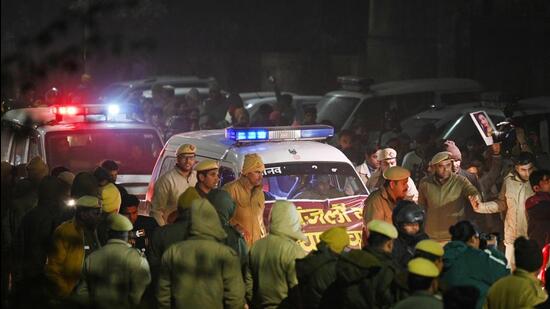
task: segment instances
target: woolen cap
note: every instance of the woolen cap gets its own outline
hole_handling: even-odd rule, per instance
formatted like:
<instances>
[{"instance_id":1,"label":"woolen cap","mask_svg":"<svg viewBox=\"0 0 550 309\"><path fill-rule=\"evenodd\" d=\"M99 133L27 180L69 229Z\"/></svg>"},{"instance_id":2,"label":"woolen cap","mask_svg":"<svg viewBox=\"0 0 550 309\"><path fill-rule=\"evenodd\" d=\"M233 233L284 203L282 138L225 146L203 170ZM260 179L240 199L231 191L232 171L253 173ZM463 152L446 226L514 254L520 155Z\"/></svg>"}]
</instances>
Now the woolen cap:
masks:
<instances>
[{"instance_id":1,"label":"woolen cap","mask_svg":"<svg viewBox=\"0 0 550 309\"><path fill-rule=\"evenodd\" d=\"M245 175L251 172L263 172L265 169L265 167L261 157L257 154L255 153L251 153L253 154L247 154L245 157L242 170L242 174Z\"/></svg>"},{"instance_id":2,"label":"woolen cap","mask_svg":"<svg viewBox=\"0 0 550 309\"><path fill-rule=\"evenodd\" d=\"M435 264L427 259L421 258L415 258L408 262L408 269L409 273L425 277L434 278L439 277L439 270Z\"/></svg>"},{"instance_id":3,"label":"woolen cap","mask_svg":"<svg viewBox=\"0 0 550 309\"><path fill-rule=\"evenodd\" d=\"M123 232L131 231L133 228L133 226L131 222L126 216L118 214L119 213L114 213L109 215L107 219L108 225L110 230L116 231Z\"/></svg>"},{"instance_id":4,"label":"woolen cap","mask_svg":"<svg viewBox=\"0 0 550 309\"><path fill-rule=\"evenodd\" d=\"M341 227L334 227L327 230L320 235L320 240L325 243L326 243L329 248L334 252L340 254L344 249L344 248L348 246L350 242L349 237L345 228Z\"/></svg>"},{"instance_id":5,"label":"woolen cap","mask_svg":"<svg viewBox=\"0 0 550 309\"><path fill-rule=\"evenodd\" d=\"M446 151L442 152L440 152L433 156L433 157L429 164L432 165L434 165L446 160L450 160L452 159L452 155L450 152Z\"/></svg>"},{"instance_id":6,"label":"woolen cap","mask_svg":"<svg viewBox=\"0 0 550 309\"><path fill-rule=\"evenodd\" d=\"M430 239L426 239L417 243L416 247L415 245L415 250L426 252L439 257L442 257L444 253L444 250L440 243L436 241Z\"/></svg>"},{"instance_id":7,"label":"woolen cap","mask_svg":"<svg viewBox=\"0 0 550 309\"><path fill-rule=\"evenodd\" d=\"M395 181L409 178L410 177L410 173L408 169L398 166L394 166L389 168L384 171L383 176L384 179L391 180Z\"/></svg>"},{"instance_id":8,"label":"woolen cap","mask_svg":"<svg viewBox=\"0 0 550 309\"><path fill-rule=\"evenodd\" d=\"M49 173L49 169L47 165L43 160L41 157L37 156L35 157L34 157L27 163L26 168L28 176L29 179L33 181L39 181Z\"/></svg>"},{"instance_id":9,"label":"woolen cap","mask_svg":"<svg viewBox=\"0 0 550 309\"><path fill-rule=\"evenodd\" d=\"M182 144L178 149L176 153L176 156L178 156L181 154L195 154L196 152L196 146L191 144Z\"/></svg>"},{"instance_id":10,"label":"woolen cap","mask_svg":"<svg viewBox=\"0 0 550 309\"><path fill-rule=\"evenodd\" d=\"M103 187L102 187L101 191L102 203L102 207L103 211L109 213L113 212L117 212L120 208L121 202L122 202L120 193L117 187L113 183L109 183Z\"/></svg>"},{"instance_id":11,"label":"woolen cap","mask_svg":"<svg viewBox=\"0 0 550 309\"><path fill-rule=\"evenodd\" d=\"M394 225L388 223L384 221L378 220L371 220L367 225L367 229L371 232L375 232L386 236L392 239L396 239L398 236L398 232Z\"/></svg>"},{"instance_id":12,"label":"woolen cap","mask_svg":"<svg viewBox=\"0 0 550 309\"><path fill-rule=\"evenodd\" d=\"M458 147L459 146L456 146L455 142L451 140L448 140L444 142L445 149L446 151L451 153L453 160L460 161L462 160L461 153Z\"/></svg>"},{"instance_id":13,"label":"woolen cap","mask_svg":"<svg viewBox=\"0 0 550 309\"><path fill-rule=\"evenodd\" d=\"M217 161L207 159L202 161L195 166L195 169L197 172L211 170L215 169L219 169L219 166Z\"/></svg>"},{"instance_id":14,"label":"woolen cap","mask_svg":"<svg viewBox=\"0 0 550 309\"><path fill-rule=\"evenodd\" d=\"M75 203L76 207L95 208L101 208L99 199L98 198L93 196L86 195L77 199Z\"/></svg>"}]
</instances>

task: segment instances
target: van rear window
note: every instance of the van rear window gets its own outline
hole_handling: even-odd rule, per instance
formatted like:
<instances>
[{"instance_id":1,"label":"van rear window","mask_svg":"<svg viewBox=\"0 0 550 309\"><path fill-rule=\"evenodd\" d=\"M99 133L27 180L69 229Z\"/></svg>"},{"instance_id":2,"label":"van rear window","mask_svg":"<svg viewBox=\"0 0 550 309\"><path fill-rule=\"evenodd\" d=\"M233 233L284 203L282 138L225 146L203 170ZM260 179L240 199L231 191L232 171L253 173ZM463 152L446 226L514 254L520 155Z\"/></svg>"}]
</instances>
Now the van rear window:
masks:
<instances>
[{"instance_id":1,"label":"van rear window","mask_svg":"<svg viewBox=\"0 0 550 309\"><path fill-rule=\"evenodd\" d=\"M134 175L150 175L152 171L157 158L162 148L162 143L155 131L145 129L141 130L105 129L96 129L94 130L81 130L57 132L51 132L46 135L46 158L50 167L65 166L74 172L91 171L104 160L108 159L116 161L119 165L119 174Z\"/></svg>"}]
</instances>

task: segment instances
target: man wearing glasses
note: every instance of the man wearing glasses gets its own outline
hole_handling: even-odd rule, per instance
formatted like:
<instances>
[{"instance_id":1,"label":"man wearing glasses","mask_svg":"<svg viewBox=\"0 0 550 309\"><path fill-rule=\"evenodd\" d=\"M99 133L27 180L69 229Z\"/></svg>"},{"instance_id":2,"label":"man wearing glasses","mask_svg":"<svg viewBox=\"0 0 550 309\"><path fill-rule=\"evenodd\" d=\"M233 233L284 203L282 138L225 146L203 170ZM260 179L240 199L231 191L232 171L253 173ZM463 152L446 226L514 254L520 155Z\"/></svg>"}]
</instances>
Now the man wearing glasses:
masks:
<instances>
[{"instance_id":1,"label":"man wearing glasses","mask_svg":"<svg viewBox=\"0 0 550 309\"><path fill-rule=\"evenodd\" d=\"M171 213L177 209L177 202L180 195L189 187L194 187L197 182L197 176L194 170L196 146L189 144L183 144L178 149L176 153L177 159L176 164L173 169L164 174L155 182L154 193L152 200L151 216L155 218L160 226L170 223L168 219Z\"/></svg>"}]
</instances>

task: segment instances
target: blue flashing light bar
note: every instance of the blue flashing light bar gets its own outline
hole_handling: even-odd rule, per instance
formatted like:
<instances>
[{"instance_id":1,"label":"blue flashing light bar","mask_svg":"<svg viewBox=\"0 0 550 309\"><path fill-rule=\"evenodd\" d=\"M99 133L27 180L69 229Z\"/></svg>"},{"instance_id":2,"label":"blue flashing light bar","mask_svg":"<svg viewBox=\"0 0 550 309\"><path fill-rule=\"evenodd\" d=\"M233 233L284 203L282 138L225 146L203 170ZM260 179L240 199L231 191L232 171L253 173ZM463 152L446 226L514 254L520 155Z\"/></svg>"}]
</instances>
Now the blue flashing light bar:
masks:
<instances>
[{"instance_id":1,"label":"blue flashing light bar","mask_svg":"<svg viewBox=\"0 0 550 309\"><path fill-rule=\"evenodd\" d=\"M231 140L238 142L249 142L272 141L304 140L323 140L328 138L334 136L334 127L323 125L307 125L309 126L289 127L270 127L262 128L258 127L242 128L228 127L225 131L225 138Z\"/></svg>"}]
</instances>

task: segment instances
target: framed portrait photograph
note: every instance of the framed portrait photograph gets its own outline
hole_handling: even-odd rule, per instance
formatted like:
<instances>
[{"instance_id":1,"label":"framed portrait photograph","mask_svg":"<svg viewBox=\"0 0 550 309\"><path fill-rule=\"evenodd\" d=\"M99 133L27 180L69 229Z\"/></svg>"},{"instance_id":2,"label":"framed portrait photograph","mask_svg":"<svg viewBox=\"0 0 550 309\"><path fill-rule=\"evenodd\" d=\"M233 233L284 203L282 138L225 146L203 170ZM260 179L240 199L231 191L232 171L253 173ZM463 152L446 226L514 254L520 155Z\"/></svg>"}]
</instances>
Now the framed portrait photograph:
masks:
<instances>
[{"instance_id":1,"label":"framed portrait photograph","mask_svg":"<svg viewBox=\"0 0 550 309\"><path fill-rule=\"evenodd\" d=\"M492 121L485 111L477 111L470 113L470 115L482 138L487 146L492 145L493 143L493 138L492 136L496 129Z\"/></svg>"}]
</instances>

